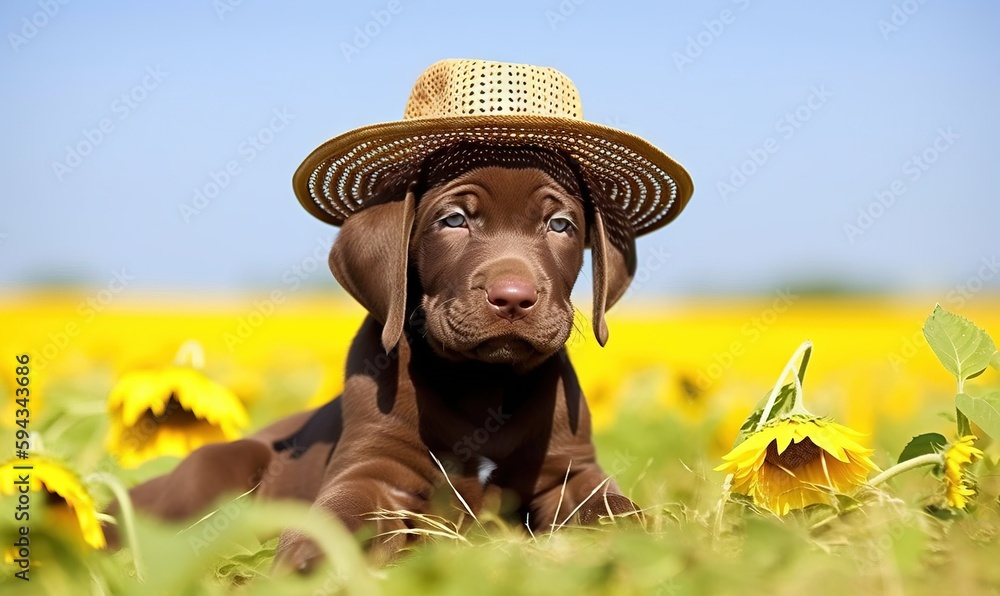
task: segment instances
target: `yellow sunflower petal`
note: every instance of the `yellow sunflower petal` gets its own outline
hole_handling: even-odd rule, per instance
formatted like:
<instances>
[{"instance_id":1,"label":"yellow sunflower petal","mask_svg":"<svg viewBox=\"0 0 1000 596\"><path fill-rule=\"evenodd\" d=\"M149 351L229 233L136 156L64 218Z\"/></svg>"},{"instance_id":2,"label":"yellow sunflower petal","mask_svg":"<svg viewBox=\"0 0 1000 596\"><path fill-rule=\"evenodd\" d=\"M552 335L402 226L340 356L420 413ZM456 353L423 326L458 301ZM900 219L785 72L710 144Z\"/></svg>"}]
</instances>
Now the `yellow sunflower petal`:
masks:
<instances>
[{"instance_id":1,"label":"yellow sunflower petal","mask_svg":"<svg viewBox=\"0 0 1000 596\"><path fill-rule=\"evenodd\" d=\"M74 513L81 533L87 544L94 548L104 548L106 544L104 535L96 516L96 511L92 497L75 474L57 462L41 458L31 458L26 460L14 460L0 466L0 479L3 483L0 490L7 494L12 494L7 490L16 490L14 482L15 478L23 476L30 476L30 491L38 491L43 489L62 498ZM14 466L31 466L31 470L18 470Z\"/></svg>"},{"instance_id":2,"label":"yellow sunflower petal","mask_svg":"<svg viewBox=\"0 0 1000 596\"><path fill-rule=\"evenodd\" d=\"M714 470L738 475L746 473L751 473L760 467L763 463L767 447L771 439L769 435L763 434L756 434L749 437L729 453L723 457L724 462Z\"/></svg>"},{"instance_id":3,"label":"yellow sunflower petal","mask_svg":"<svg viewBox=\"0 0 1000 596\"><path fill-rule=\"evenodd\" d=\"M810 440L821 449L835 458L845 463L849 463L846 447L849 441L851 447L861 448L839 433L836 429L831 426L817 426L813 433L809 436Z\"/></svg>"},{"instance_id":4,"label":"yellow sunflower petal","mask_svg":"<svg viewBox=\"0 0 1000 596\"><path fill-rule=\"evenodd\" d=\"M123 466L131 467L149 459L165 455L183 456L204 444L237 439L250 420L245 407L233 392L205 377L200 371L187 367L174 366L158 371L133 372L125 374L112 391L108 404L112 420L107 441L108 447ZM180 407L176 411L168 411L171 402Z\"/></svg>"},{"instance_id":5,"label":"yellow sunflower petal","mask_svg":"<svg viewBox=\"0 0 1000 596\"><path fill-rule=\"evenodd\" d=\"M788 424L779 424L775 425L770 429L776 446L777 452L780 454L784 452L792 442L800 442L805 438L800 433L801 425L796 422L792 421Z\"/></svg>"},{"instance_id":6,"label":"yellow sunflower petal","mask_svg":"<svg viewBox=\"0 0 1000 596\"><path fill-rule=\"evenodd\" d=\"M949 506L958 509L964 509L969 502L969 497L973 497L976 493L970 485L965 468L970 464L983 457L983 452L974 446L975 436L968 435L956 440L944 453L945 469L945 496Z\"/></svg>"},{"instance_id":7,"label":"yellow sunflower petal","mask_svg":"<svg viewBox=\"0 0 1000 596\"><path fill-rule=\"evenodd\" d=\"M748 438L723 458L725 463L716 469L734 474L731 490L751 496L755 502L779 515L816 503L828 503L834 493L849 493L864 483L869 473L877 468L868 456L873 452L854 442L857 433L843 431L847 428L819 418L810 419L797 416L772 422Z\"/></svg>"},{"instance_id":8,"label":"yellow sunflower petal","mask_svg":"<svg viewBox=\"0 0 1000 596\"><path fill-rule=\"evenodd\" d=\"M122 405L121 410L121 416L124 423L129 426L136 424L146 410L158 409L162 410L170 396L169 390L158 374L149 372L129 373L134 376L128 380L128 384L122 387L121 391L129 391L128 395L121 398Z\"/></svg>"},{"instance_id":9,"label":"yellow sunflower petal","mask_svg":"<svg viewBox=\"0 0 1000 596\"><path fill-rule=\"evenodd\" d=\"M195 371L189 371L194 374L183 379L183 384L178 392L178 400L184 408L194 413L197 417L208 421L215 425L227 424L239 427L245 426L249 420L244 406L232 392L204 377Z\"/></svg>"}]
</instances>

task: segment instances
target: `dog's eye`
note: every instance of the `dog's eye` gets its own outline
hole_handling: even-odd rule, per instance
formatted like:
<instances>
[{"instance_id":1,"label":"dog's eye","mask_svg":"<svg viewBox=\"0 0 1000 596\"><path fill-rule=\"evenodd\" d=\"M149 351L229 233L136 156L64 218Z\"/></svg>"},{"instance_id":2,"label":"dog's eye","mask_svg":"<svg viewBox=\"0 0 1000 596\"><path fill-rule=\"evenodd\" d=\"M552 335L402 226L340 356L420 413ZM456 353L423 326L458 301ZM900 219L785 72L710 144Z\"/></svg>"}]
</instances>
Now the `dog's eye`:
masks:
<instances>
[{"instance_id":1,"label":"dog's eye","mask_svg":"<svg viewBox=\"0 0 1000 596\"><path fill-rule=\"evenodd\" d=\"M441 220L446 227L455 228L466 227L466 218L464 214L456 212L449 215Z\"/></svg>"},{"instance_id":2,"label":"dog's eye","mask_svg":"<svg viewBox=\"0 0 1000 596\"><path fill-rule=\"evenodd\" d=\"M548 226L549 230L559 233L565 232L572 228L573 226L572 222L568 219L563 217L555 217L551 219L550 218Z\"/></svg>"}]
</instances>

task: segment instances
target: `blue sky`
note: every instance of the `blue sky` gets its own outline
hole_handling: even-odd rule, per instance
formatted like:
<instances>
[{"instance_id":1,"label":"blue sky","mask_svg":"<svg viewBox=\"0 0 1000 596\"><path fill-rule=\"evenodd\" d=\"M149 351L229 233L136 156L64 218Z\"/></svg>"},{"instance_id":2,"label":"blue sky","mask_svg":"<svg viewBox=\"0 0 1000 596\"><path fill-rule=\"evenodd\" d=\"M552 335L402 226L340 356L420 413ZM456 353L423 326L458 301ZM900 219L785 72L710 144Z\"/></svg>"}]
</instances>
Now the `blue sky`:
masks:
<instances>
[{"instance_id":1,"label":"blue sky","mask_svg":"<svg viewBox=\"0 0 1000 596\"><path fill-rule=\"evenodd\" d=\"M311 218L296 202L289 183L294 169L317 144L356 126L400 118L412 83L425 67L442 58L470 57L554 66L569 75L581 91L585 118L642 135L686 166L696 183L690 206L673 224L640 240L640 264L650 264L640 292L677 294L734 293L833 280L850 286L941 294L974 278L998 288L1000 206L994 184L1000 137L996 111L1000 101L1000 42L995 34L1000 8L995 2L850 1L823 4L748 0L703 2L509 1L503 3L384 1L335 2L206 0L153 3L38 0L4 2L0 8L5 93L1 97L4 191L0 233L0 289L11 290L42 280L73 280L101 286L123 267L139 289L205 291L281 285L282 276L333 237L335 229ZM209 190L214 179L222 188L197 215L182 218L180 204L192 204L196 189ZM307 282L332 286L331 275L319 270ZM81 144L93 150L75 159L66 150Z\"/></svg>"}]
</instances>

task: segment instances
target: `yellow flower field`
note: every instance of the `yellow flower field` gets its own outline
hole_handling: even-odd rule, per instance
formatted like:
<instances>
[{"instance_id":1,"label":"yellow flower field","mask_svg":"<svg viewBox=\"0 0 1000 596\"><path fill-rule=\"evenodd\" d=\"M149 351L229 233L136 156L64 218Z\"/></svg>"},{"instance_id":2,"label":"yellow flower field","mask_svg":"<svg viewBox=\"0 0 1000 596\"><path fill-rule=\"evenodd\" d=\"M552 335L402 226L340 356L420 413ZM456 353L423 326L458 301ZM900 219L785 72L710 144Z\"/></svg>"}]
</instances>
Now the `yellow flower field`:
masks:
<instances>
[{"instance_id":1,"label":"yellow flower field","mask_svg":"<svg viewBox=\"0 0 1000 596\"><path fill-rule=\"evenodd\" d=\"M931 410L948 408L952 381L937 368L935 357L921 335L921 325L932 299L802 297L789 306L768 298L686 300L657 303L630 301L610 314L611 340L604 349L597 345L581 312L569 349L599 429L612 424L621 408L661 408L694 425L713 419L720 425L722 450L750 407L769 386L782 358L806 338L816 345L816 357L807 380L815 408L862 432L872 432L880 419L894 424L933 416ZM34 383L42 387L34 396L36 408L47 399L46 388L85 377L106 389L126 372L165 366L185 340L194 339L204 345L210 373L249 405L256 426L277 415L324 402L342 389L342 363L350 341L364 314L360 307L339 295L303 295L275 307L263 296L198 299L189 296L122 299L91 319L77 312L83 296L50 293L0 299L3 332L0 343L4 354L27 353L32 356ZM961 313L987 329L1000 329L1000 296L979 296ZM292 384L295 398L280 404L266 402L275 384ZM4 382L13 374L10 366L0 369Z\"/></svg>"},{"instance_id":2,"label":"yellow flower field","mask_svg":"<svg viewBox=\"0 0 1000 596\"><path fill-rule=\"evenodd\" d=\"M878 468L888 469L912 435L936 431L954 440L954 379L942 367L920 331L934 298L785 296L644 301L630 296L609 315L610 340L604 349L595 343L582 305L569 349L592 411L601 463L628 493L655 513L645 534L627 532L536 540L511 555L509 527L468 551L446 544L426 549L380 580L388 593L419 580L430 591L477 585L471 570L511 569L511 557L535 557L565 565L623 565L630 575L610 585L631 586L619 593L676 593L709 590L736 567L755 573L761 558L731 545L733 532L711 527L709 517L720 497L724 474L715 471L748 414L770 389L789 354L806 339L814 346L805 384L810 410L862 434L855 438ZM277 305L264 296L122 296L97 314L84 307L86 295L66 291L13 295L0 300L0 392L4 403L1 433L15 435L15 354L30 354L32 447L65 463L104 504L113 498L94 473L126 487L175 466L176 456L145 461L155 450L133 460L116 460L107 445L117 445L122 426L123 390L137 384L156 392L186 374L171 368L179 347L192 341L204 348L204 366L198 381L242 402L250 422L242 427L247 433L287 414L322 403L340 393L346 348L365 313L340 293L301 293ZM859 586L885 586L881 558L862 569L825 556L859 539L864 545L892 534L893 544L950 557L980 557L973 543L987 538L957 530L948 549L928 543L936 531L923 520L916 536L898 526L923 507L953 505L957 489L913 475L897 480L907 505L886 495L864 511L868 521L863 530L842 511L817 521L801 555L788 555L788 567L809 570L798 580L784 579L783 594L827 576L858 578ZM191 585L210 593L266 573L274 544L263 542L228 550L212 539L213 558L205 559L199 548L178 548L172 566L190 564ZM79 560L112 593L142 593L133 583L145 567L151 575L168 573L162 561L133 562L127 554L92 553ZM794 548L796 530L779 521L763 529L745 528L745 548ZM989 331L1000 332L1000 296L978 295L959 313ZM193 530L163 529L139 519L139 540L161 550ZM927 588L923 557L897 552L903 575L891 581ZM965 383L971 394L998 388L997 373L988 372ZM234 436L236 425L220 431L197 411L199 437ZM76 580L69 566L47 576L49 594ZM957 459L951 458L948 479L961 488L963 506L974 493L964 476L954 481ZM536 575L527 572L493 579L515 590ZM273 524L274 515L246 506L246 523ZM451 568L457 556L470 571L426 579L439 566ZM548 585L555 591L600 589L562 579ZM167 407L168 393L142 394L155 410ZM993 473L982 473L977 490L998 493ZM597 553L579 559L574 549L605 539ZM13 458L13 440L2 440L0 464ZM187 439L160 439L174 454ZM991 444L977 441L992 471ZM654 573L642 565L663 548ZM243 407L224 406L232 420L241 419ZM694 564L693 581L680 572ZM896 550L876 547L878 558ZM863 483L863 469L849 484ZM986 526L1000 527L994 514ZM802 504L826 502L809 497Z\"/></svg>"}]
</instances>

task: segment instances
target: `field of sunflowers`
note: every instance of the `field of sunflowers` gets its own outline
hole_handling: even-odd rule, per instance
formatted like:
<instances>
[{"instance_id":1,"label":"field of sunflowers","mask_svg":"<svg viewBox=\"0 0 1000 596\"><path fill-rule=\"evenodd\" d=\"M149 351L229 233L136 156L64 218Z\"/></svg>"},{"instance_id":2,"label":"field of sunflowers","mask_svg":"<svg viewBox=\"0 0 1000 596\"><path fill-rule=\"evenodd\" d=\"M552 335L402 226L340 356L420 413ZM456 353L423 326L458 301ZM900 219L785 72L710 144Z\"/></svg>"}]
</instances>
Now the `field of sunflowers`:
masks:
<instances>
[{"instance_id":1,"label":"field of sunflowers","mask_svg":"<svg viewBox=\"0 0 1000 596\"><path fill-rule=\"evenodd\" d=\"M345 351L364 313L341 294L303 293L276 305L267 295L118 297L106 304L71 290L16 294L0 299L0 394L3 398L0 450L0 530L5 561L0 592L16 594L370 594L729 594L766 593L1000 594L1000 486L996 430L1000 423L1000 356L980 328L1000 339L1000 296L982 293L949 313L935 309L935 297L825 296L779 292L769 296L651 301L629 296L609 317L610 341L602 350L581 313L569 349L592 411L600 461L632 499L645 507L643 523L629 519L541 534L486 516L457 528L445 520L428 519L425 539L414 551L386 569L369 566L357 542L333 523L309 525L332 563L311 577L272 576L270 566L280 528L305 524L305 507L234 495L197 522L173 527L134 515L123 497L126 488L172 468L181 456L203 443L236 438L286 414L323 403L340 392ZM115 523L126 547L112 553L106 546L100 523ZM114 519L102 512L111 501L122 505Z\"/></svg>"}]
</instances>

